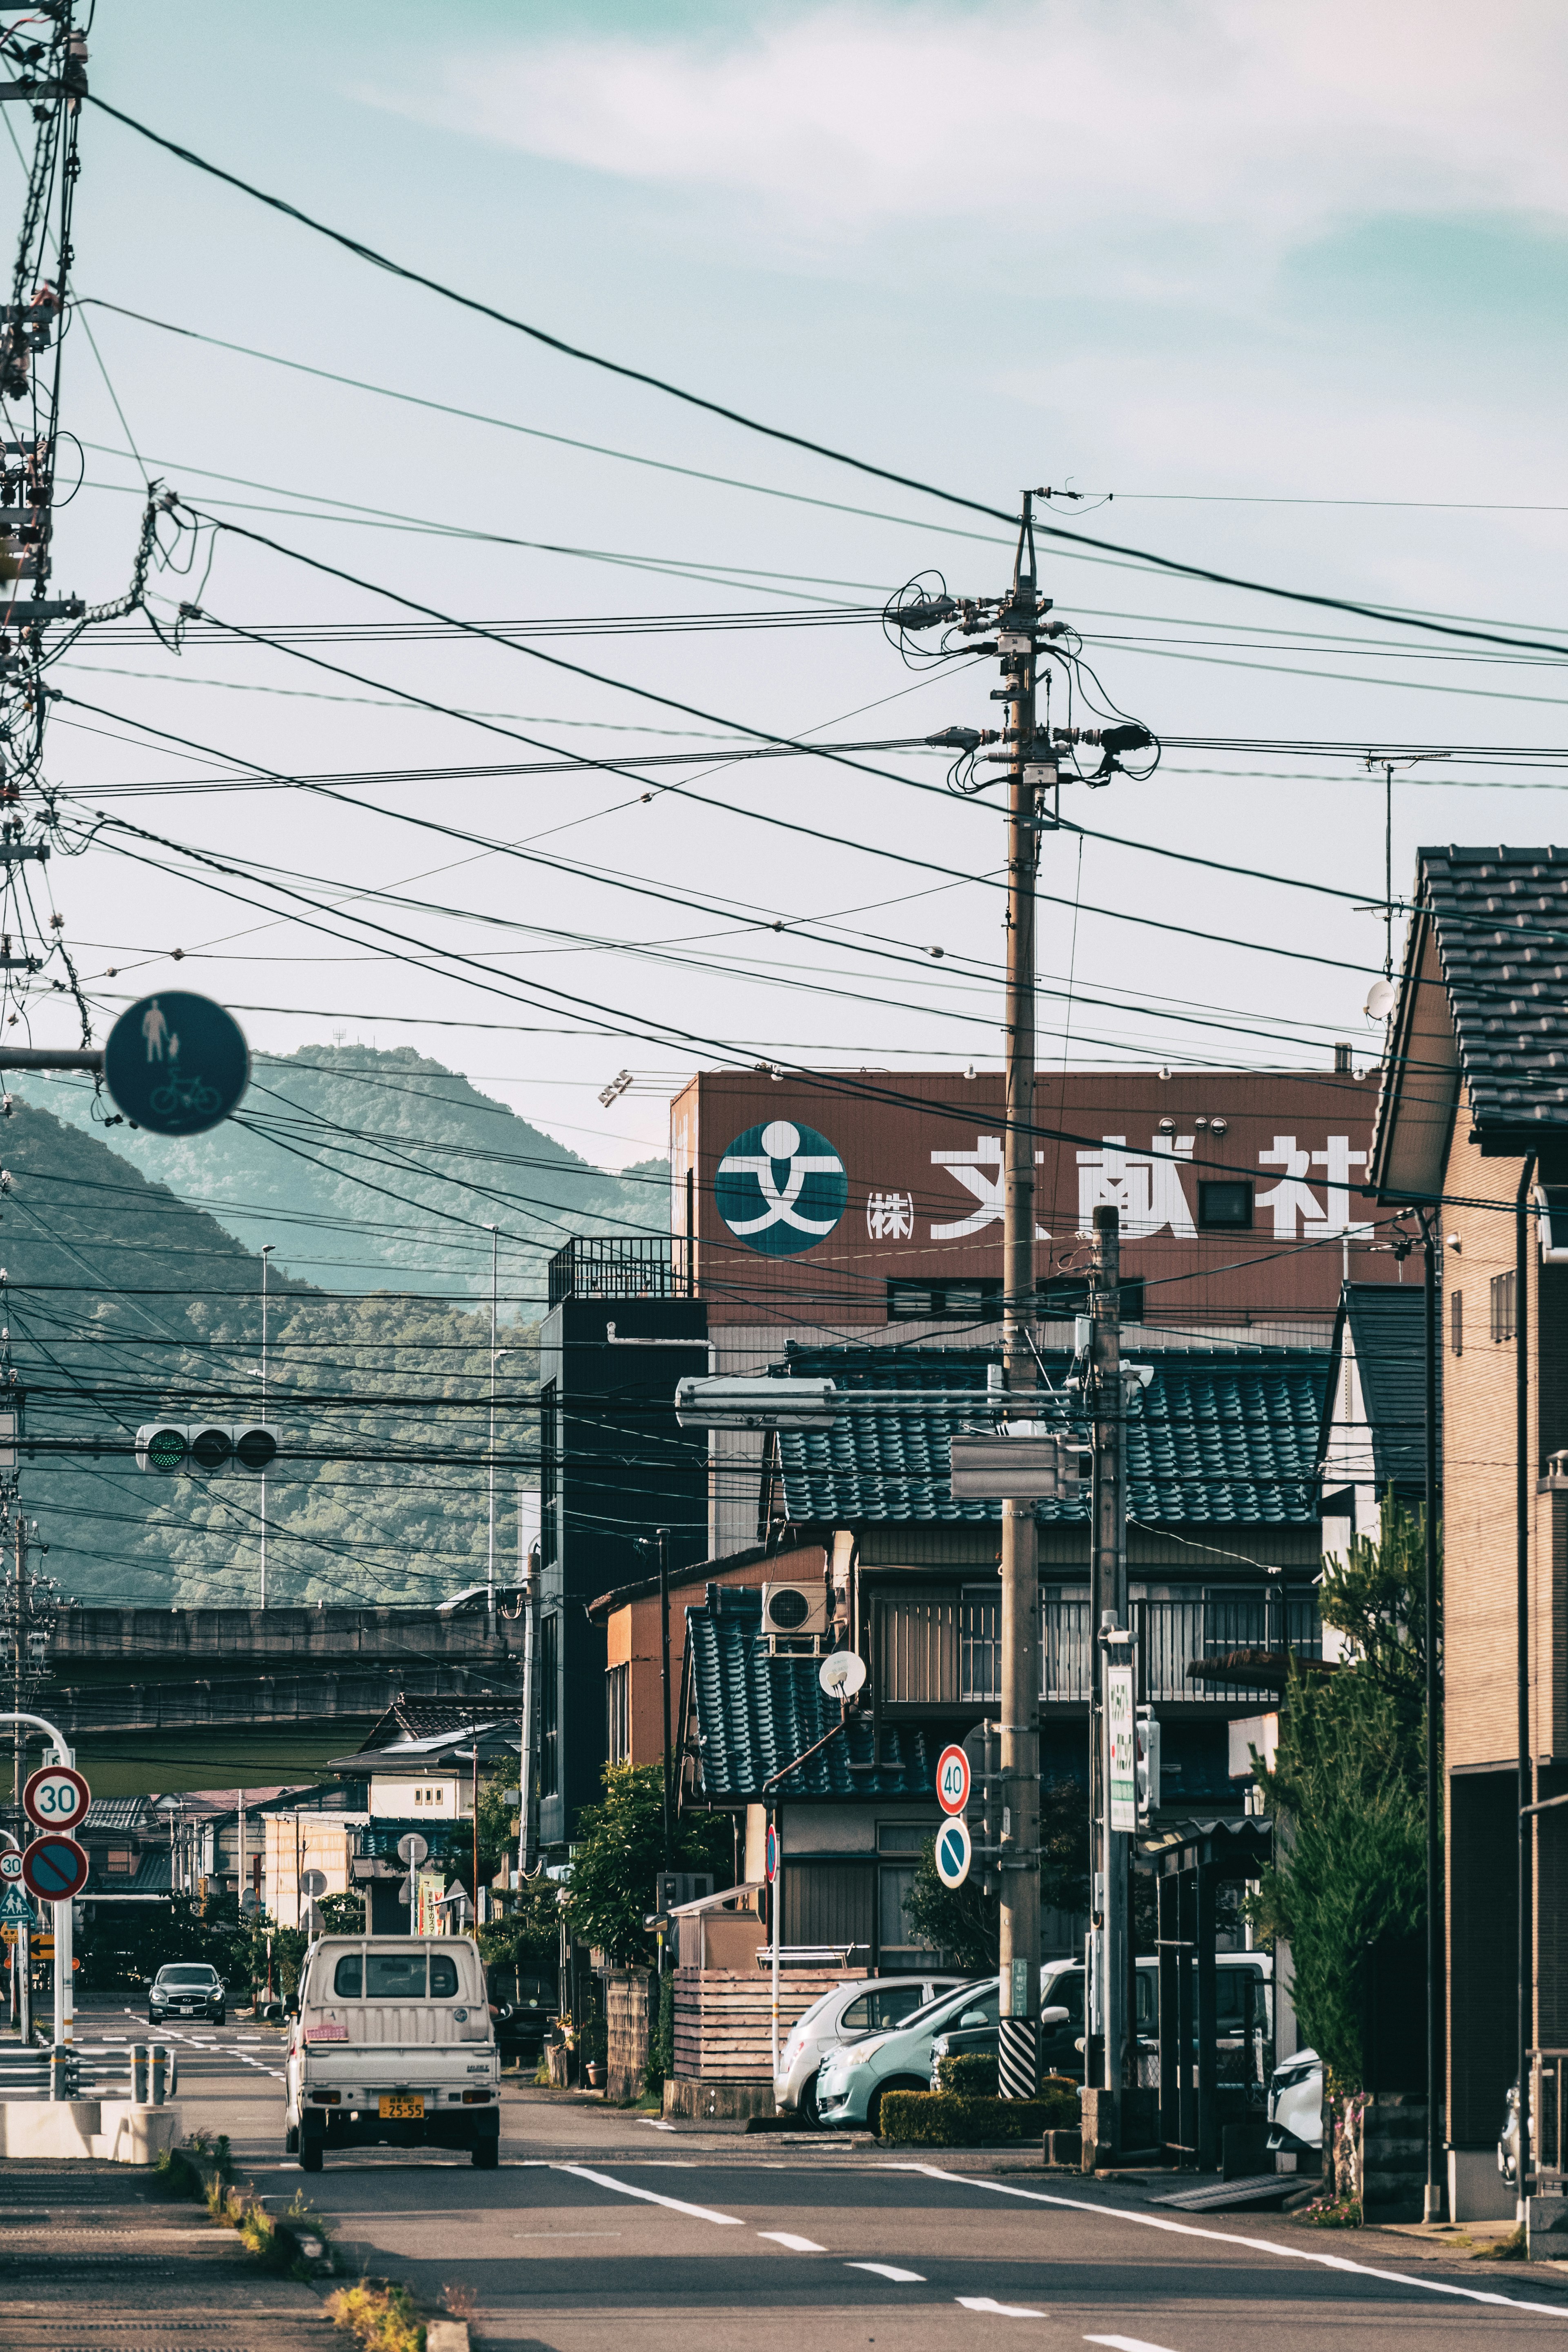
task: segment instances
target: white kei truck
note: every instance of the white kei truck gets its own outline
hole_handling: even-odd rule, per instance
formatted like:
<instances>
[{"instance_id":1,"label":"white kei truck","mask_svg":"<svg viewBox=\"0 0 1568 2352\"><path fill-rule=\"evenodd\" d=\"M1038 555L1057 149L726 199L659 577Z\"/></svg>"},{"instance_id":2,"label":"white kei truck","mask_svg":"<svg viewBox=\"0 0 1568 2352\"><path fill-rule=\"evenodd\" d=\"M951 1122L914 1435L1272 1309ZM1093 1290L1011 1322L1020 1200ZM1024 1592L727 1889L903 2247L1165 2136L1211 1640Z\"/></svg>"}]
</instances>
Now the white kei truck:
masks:
<instances>
[{"instance_id":1,"label":"white kei truck","mask_svg":"<svg viewBox=\"0 0 1568 2352\"><path fill-rule=\"evenodd\" d=\"M474 2166L490 2169L500 2161L500 2065L482 1959L472 1937L329 1936L314 1940L305 1956L291 2027L286 2065L286 2148L308 2173L321 2170L327 2150L377 2144L468 2148Z\"/></svg>"}]
</instances>

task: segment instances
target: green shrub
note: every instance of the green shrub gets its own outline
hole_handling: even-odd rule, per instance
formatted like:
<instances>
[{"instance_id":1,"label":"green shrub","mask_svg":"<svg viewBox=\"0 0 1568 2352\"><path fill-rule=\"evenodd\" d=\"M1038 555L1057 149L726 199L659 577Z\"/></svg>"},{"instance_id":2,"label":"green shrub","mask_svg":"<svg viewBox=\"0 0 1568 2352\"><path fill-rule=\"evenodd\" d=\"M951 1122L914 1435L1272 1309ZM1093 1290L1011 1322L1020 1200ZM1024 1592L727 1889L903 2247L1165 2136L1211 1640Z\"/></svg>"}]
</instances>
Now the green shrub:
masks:
<instances>
[{"instance_id":1,"label":"green shrub","mask_svg":"<svg viewBox=\"0 0 1568 2352\"><path fill-rule=\"evenodd\" d=\"M1079 2127L1079 2106L1075 2085L1069 2101L1056 2092L1027 2102L942 2093L887 2092L879 2104L882 2136L890 2142L939 2147L969 2147L1039 2139L1046 2130Z\"/></svg>"},{"instance_id":2,"label":"green shrub","mask_svg":"<svg viewBox=\"0 0 1568 2352\"><path fill-rule=\"evenodd\" d=\"M977 2053L948 2055L939 2060L937 2069L940 2090L962 2096L995 2098L998 2095L998 2062L995 2056Z\"/></svg>"}]
</instances>

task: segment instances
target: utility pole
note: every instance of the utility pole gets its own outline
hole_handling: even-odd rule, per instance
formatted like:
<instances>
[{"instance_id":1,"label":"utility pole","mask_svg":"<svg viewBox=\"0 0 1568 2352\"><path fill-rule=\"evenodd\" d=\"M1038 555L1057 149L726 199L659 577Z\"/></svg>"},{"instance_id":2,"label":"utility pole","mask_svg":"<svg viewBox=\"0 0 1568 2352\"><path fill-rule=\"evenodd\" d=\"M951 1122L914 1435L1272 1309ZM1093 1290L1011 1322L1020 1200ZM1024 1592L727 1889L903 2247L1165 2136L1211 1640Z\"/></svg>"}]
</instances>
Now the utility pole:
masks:
<instances>
[{"instance_id":1,"label":"utility pole","mask_svg":"<svg viewBox=\"0 0 1568 2352\"><path fill-rule=\"evenodd\" d=\"M265 1427L267 1421L268 1274L270 1255L276 1244L263 1244L260 1251L262 1275L261 1301L261 1359L260 1362L261 1421ZM260 1607L264 1611L268 1605L268 1511L266 1470L262 1471L260 1494Z\"/></svg>"},{"instance_id":2,"label":"utility pole","mask_svg":"<svg viewBox=\"0 0 1568 2352\"><path fill-rule=\"evenodd\" d=\"M667 1873L672 1868L673 1856L669 1591L668 1550L668 1528L657 1530L660 1607L663 1797L662 1826L663 1864Z\"/></svg>"},{"instance_id":3,"label":"utility pole","mask_svg":"<svg viewBox=\"0 0 1568 2352\"><path fill-rule=\"evenodd\" d=\"M1127 1832L1112 1830L1108 1743L1107 1669L1130 1663L1131 1644L1110 1638L1127 1630L1124 1486L1121 1455L1126 1406L1121 1349L1119 1210L1103 1204L1095 1208L1091 1288L1090 1370L1093 1421L1092 1524L1089 1616L1093 1627L1090 1754L1093 1840L1091 1903L1098 1942L1096 1978L1102 2053L1100 2086L1114 2096L1123 2088L1129 2030L1128 1998L1130 1971Z\"/></svg>"},{"instance_id":4,"label":"utility pole","mask_svg":"<svg viewBox=\"0 0 1568 2352\"><path fill-rule=\"evenodd\" d=\"M1438 1348L1437 1212L1427 1209L1420 1213L1424 1258L1425 1421L1425 1666L1426 1754L1426 2057L1427 2088L1426 2174L1423 2219L1431 2223L1442 2220L1442 2145L1440 2086L1444 2079L1444 2041L1439 1990L1443 1976L1445 1896L1441 1848L1441 1662L1437 1548L1438 1464L1437 1351Z\"/></svg>"},{"instance_id":5,"label":"utility pole","mask_svg":"<svg viewBox=\"0 0 1568 2352\"><path fill-rule=\"evenodd\" d=\"M490 1298L489 1454L488 1500L487 1612L490 1629L493 1634L496 1602L495 1580L495 1482L499 1228L491 1223L492 1259Z\"/></svg>"},{"instance_id":6,"label":"utility pole","mask_svg":"<svg viewBox=\"0 0 1568 2352\"><path fill-rule=\"evenodd\" d=\"M1036 1050L1036 872L1038 854L1037 789L1030 772L1036 740L1038 598L1030 492L1025 493L1011 599L997 613L997 644L1009 700L1005 1033L1004 1375L1008 1388L1032 1391L1036 1385L1032 1326L1036 1312L1034 1078ZM1033 2098L1037 2087L1040 1951L1038 1706L1041 1661L1036 1507L1033 1498L1002 1502L1001 1821L999 1955L1000 1977L999 2088L1005 2098Z\"/></svg>"}]
</instances>

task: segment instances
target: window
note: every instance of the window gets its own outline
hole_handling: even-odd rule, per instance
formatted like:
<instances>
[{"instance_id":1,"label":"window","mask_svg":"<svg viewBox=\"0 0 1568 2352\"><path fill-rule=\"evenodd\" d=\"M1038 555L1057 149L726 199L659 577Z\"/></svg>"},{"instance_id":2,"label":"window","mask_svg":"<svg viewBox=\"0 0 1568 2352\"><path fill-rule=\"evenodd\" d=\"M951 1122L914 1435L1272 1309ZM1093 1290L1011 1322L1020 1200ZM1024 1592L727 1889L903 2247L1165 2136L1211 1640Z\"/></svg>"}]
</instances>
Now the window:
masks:
<instances>
[{"instance_id":1,"label":"window","mask_svg":"<svg viewBox=\"0 0 1568 2352\"><path fill-rule=\"evenodd\" d=\"M859 1995L843 2013L840 2021L841 2038L847 2040L872 2032L884 2031L900 2022L921 2005L921 1986L917 1982Z\"/></svg>"},{"instance_id":2,"label":"window","mask_svg":"<svg viewBox=\"0 0 1568 2352\"><path fill-rule=\"evenodd\" d=\"M1000 1591L994 1587L966 1590L963 1597L960 1631L960 1698L965 1702L984 1701L1000 1697L1001 1648Z\"/></svg>"},{"instance_id":3,"label":"window","mask_svg":"<svg viewBox=\"0 0 1568 2352\"><path fill-rule=\"evenodd\" d=\"M877 1844L879 1853L887 1855L905 1855L917 1857L931 1832L927 1826L920 1822L879 1823L877 1830Z\"/></svg>"},{"instance_id":4,"label":"window","mask_svg":"<svg viewBox=\"0 0 1568 2352\"><path fill-rule=\"evenodd\" d=\"M429 1963L429 1994L432 1999L453 1999L458 1992L458 1971L455 1959L448 1954L431 1954Z\"/></svg>"},{"instance_id":5,"label":"window","mask_svg":"<svg viewBox=\"0 0 1568 2352\"><path fill-rule=\"evenodd\" d=\"M104 1858L107 1873L118 1874L128 1874L132 1869L132 1853L129 1848L108 1849Z\"/></svg>"},{"instance_id":6,"label":"window","mask_svg":"<svg viewBox=\"0 0 1568 2352\"><path fill-rule=\"evenodd\" d=\"M379 1952L373 1950L366 1955L366 1997L373 2000L423 2000L426 1991L426 1968L425 1952Z\"/></svg>"},{"instance_id":7,"label":"window","mask_svg":"<svg viewBox=\"0 0 1568 2352\"><path fill-rule=\"evenodd\" d=\"M1490 1279L1490 1320L1491 1337L1494 1342L1505 1341L1515 1337L1517 1328L1516 1271L1512 1270Z\"/></svg>"},{"instance_id":8,"label":"window","mask_svg":"<svg viewBox=\"0 0 1568 2352\"><path fill-rule=\"evenodd\" d=\"M342 1999L362 1999L363 1994L363 1954L342 1956L337 1962L333 1980L334 1996Z\"/></svg>"},{"instance_id":9,"label":"window","mask_svg":"<svg viewBox=\"0 0 1568 2352\"><path fill-rule=\"evenodd\" d=\"M559 1617L553 1613L542 1619L540 1633L540 1747L539 1784L541 1799L559 1795L558 1756L559 1694Z\"/></svg>"},{"instance_id":10,"label":"window","mask_svg":"<svg viewBox=\"0 0 1568 2352\"><path fill-rule=\"evenodd\" d=\"M1057 1276L1041 1283L1037 1294L1037 1311L1044 1319L1061 1320L1089 1312L1090 1302L1088 1276ZM1119 1289L1120 1318L1124 1323L1141 1323L1144 1317L1144 1282L1141 1277L1122 1281Z\"/></svg>"},{"instance_id":11,"label":"window","mask_svg":"<svg viewBox=\"0 0 1568 2352\"><path fill-rule=\"evenodd\" d=\"M960 1319L973 1322L1001 1319L1004 1283L995 1277L976 1280L917 1284L890 1280L887 1286L887 1320Z\"/></svg>"},{"instance_id":12,"label":"window","mask_svg":"<svg viewBox=\"0 0 1568 2352\"><path fill-rule=\"evenodd\" d=\"M1253 1183L1247 1180L1200 1181L1198 1184L1198 1227L1205 1231L1247 1230L1253 1226Z\"/></svg>"},{"instance_id":13,"label":"window","mask_svg":"<svg viewBox=\"0 0 1568 2352\"><path fill-rule=\"evenodd\" d=\"M623 1663L608 1669L606 1674L607 1753L610 1764L619 1764L628 1760L630 1750L629 1727L629 1664Z\"/></svg>"},{"instance_id":14,"label":"window","mask_svg":"<svg viewBox=\"0 0 1568 2352\"><path fill-rule=\"evenodd\" d=\"M1463 1295L1456 1291L1450 1297L1450 1344L1452 1353L1457 1356L1463 1355Z\"/></svg>"},{"instance_id":15,"label":"window","mask_svg":"<svg viewBox=\"0 0 1568 2352\"><path fill-rule=\"evenodd\" d=\"M932 1948L913 1927L903 1907L915 1885L918 1865L910 1864L883 1864L878 1870L878 1916L879 1965L883 1968L919 1964Z\"/></svg>"},{"instance_id":16,"label":"window","mask_svg":"<svg viewBox=\"0 0 1568 2352\"><path fill-rule=\"evenodd\" d=\"M541 1566L552 1566L558 1557L557 1528L558 1460L558 1385L552 1381L542 1385L540 1395L541 1428L540 1453L541 1536Z\"/></svg>"}]
</instances>

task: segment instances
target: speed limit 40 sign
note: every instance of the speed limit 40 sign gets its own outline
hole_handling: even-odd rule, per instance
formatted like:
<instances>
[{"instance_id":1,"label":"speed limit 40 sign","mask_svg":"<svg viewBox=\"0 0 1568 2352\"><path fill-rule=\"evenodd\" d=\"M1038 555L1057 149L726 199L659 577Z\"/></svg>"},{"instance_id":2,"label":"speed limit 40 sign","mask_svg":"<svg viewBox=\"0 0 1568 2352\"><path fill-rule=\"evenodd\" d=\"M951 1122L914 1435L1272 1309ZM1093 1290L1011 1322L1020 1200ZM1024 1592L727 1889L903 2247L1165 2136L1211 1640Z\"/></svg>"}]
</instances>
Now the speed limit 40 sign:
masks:
<instances>
[{"instance_id":1,"label":"speed limit 40 sign","mask_svg":"<svg viewBox=\"0 0 1568 2352\"><path fill-rule=\"evenodd\" d=\"M91 1795L85 1778L72 1768L56 1764L41 1768L29 1777L23 1790L23 1806L27 1818L40 1829L73 1830L86 1818Z\"/></svg>"},{"instance_id":2,"label":"speed limit 40 sign","mask_svg":"<svg viewBox=\"0 0 1568 2352\"><path fill-rule=\"evenodd\" d=\"M936 1791L940 1806L948 1815L961 1815L967 1808L971 1789L971 1767L963 1749L956 1745L946 1747L939 1758L936 1771Z\"/></svg>"}]
</instances>

